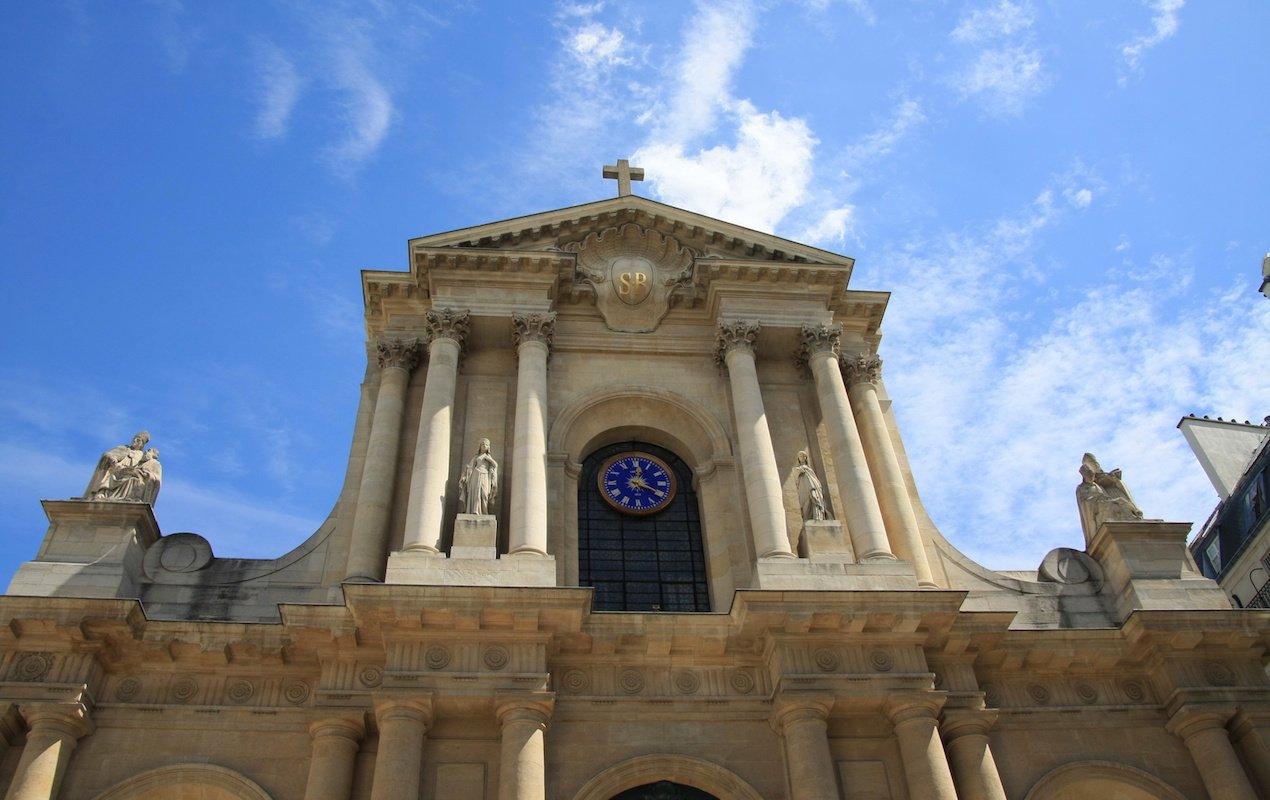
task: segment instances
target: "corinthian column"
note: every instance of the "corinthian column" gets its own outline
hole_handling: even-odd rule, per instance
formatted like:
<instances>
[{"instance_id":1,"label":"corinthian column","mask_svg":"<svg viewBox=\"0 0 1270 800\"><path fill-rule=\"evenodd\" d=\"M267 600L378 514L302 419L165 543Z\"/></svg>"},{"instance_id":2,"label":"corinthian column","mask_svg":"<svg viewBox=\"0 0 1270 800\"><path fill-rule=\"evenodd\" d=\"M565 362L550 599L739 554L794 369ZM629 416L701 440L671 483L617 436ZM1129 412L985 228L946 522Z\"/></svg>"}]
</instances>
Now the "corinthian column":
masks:
<instances>
[{"instance_id":1,"label":"corinthian column","mask_svg":"<svg viewBox=\"0 0 1270 800\"><path fill-rule=\"evenodd\" d=\"M469 312L465 310L433 309L425 314L430 336L427 374L419 423L404 533L404 550L436 553L440 551L445 492L448 481L453 410L458 364L469 326Z\"/></svg>"},{"instance_id":2,"label":"corinthian column","mask_svg":"<svg viewBox=\"0 0 1270 800\"><path fill-rule=\"evenodd\" d=\"M364 723L359 712L356 716L322 718L311 723L312 750L309 774L304 796L305 800L349 800L352 791L355 763L360 741L364 733Z\"/></svg>"},{"instance_id":3,"label":"corinthian column","mask_svg":"<svg viewBox=\"0 0 1270 800\"><path fill-rule=\"evenodd\" d=\"M912 562L920 586L932 587L936 585L933 580L910 496L876 393L876 384L880 377L882 360L874 355L842 360L842 370L848 382L851 405L856 414L866 458L878 491L877 496L893 551L900 559Z\"/></svg>"},{"instance_id":4,"label":"corinthian column","mask_svg":"<svg viewBox=\"0 0 1270 800\"><path fill-rule=\"evenodd\" d=\"M838 367L839 346L842 329L840 325L803 325L800 357L805 357L815 380L818 400L828 435L840 497L844 506L839 515L844 518L858 561L893 559L875 489L870 474L859 432L849 402L841 371Z\"/></svg>"},{"instance_id":5,"label":"corinthian column","mask_svg":"<svg viewBox=\"0 0 1270 800\"><path fill-rule=\"evenodd\" d=\"M383 579L388 550L389 526L405 400L410 374L418 363L420 344L417 339L397 339L381 338L376 343L376 353L380 371L379 387L372 419L369 441L364 461L357 506L354 516L346 581L379 581Z\"/></svg>"},{"instance_id":6,"label":"corinthian column","mask_svg":"<svg viewBox=\"0 0 1270 800\"><path fill-rule=\"evenodd\" d=\"M1166 726L1167 730L1183 739L1196 765L1210 797L1225 800L1255 800L1257 795L1232 745L1225 727L1227 721L1234 715L1235 709L1230 707L1211 707L1184 705L1173 713Z\"/></svg>"},{"instance_id":7,"label":"corinthian column","mask_svg":"<svg viewBox=\"0 0 1270 800\"><path fill-rule=\"evenodd\" d=\"M517 395L513 452L513 466L508 551L510 555L546 555L548 522L547 503L546 446L547 360L554 330L555 312L513 314L513 341L518 356Z\"/></svg>"},{"instance_id":8,"label":"corinthian column","mask_svg":"<svg viewBox=\"0 0 1270 800\"><path fill-rule=\"evenodd\" d=\"M958 800L949 766L936 726L942 698L913 698L898 698L889 704L886 711L893 724L909 789L911 796L932 800Z\"/></svg>"},{"instance_id":9,"label":"corinthian column","mask_svg":"<svg viewBox=\"0 0 1270 800\"><path fill-rule=\"evenodd\" d=\"M771 724L781 736L788 772L789 786L792 800L838 800L839 794L827 733L827 719L830 703L822 701L800 701L786 704L778 709Z\"/></svg>"},{"instance_id":10,"label":"corinthian column","mask_svg":"<svg viewBox=\"0 0 1270 800\"><path fill-rule=\"evenodd\" d=\"M375 764L371 800L418 800L420 794L422 751L428 728L432 721L432 701L412 701L394 700L377 704L375 713L379 729L379 741Z\"/></svg>"},{"instance_id":11,"label":"corinthian column","mask_svg":"<svg viewBox=\"0 0 1270 800\"><path fill-rule=\"evenodd\" d=\"M719 322L716 361L726 365L729 377L735 421L740 448L743 476L756 554L760 558L776 557L792 558L783 505L782 489L756 371L754 347L761 326L757 322Z\"/></svg>"},{"instance_id":12,"label":"corinthian column","mask_svg":"<svg viewBox=\"0 0 1270 800\"><path fill-rule=\"evenodd\" d=\"M71 754L81 737L91 732L92 728L86 708L81 704L38 703L20 706L20 712L29 728L18 765L6 795L6 800L55 800Z\"/></svg>"},{"instance_id":13,"label":"corinthian column","mask_svg":"<svg viewBox=\"0 0 1270 800\"><path fill-rule=\"evenodd\" d=\"M496 713L502 732L499 786L499 800L542 800L546 797L545 786L545 761L544 734L553 709L555 695L548 693L537 693L520 696L511 693L498 697Z\"/></svg>"}]
</instances>

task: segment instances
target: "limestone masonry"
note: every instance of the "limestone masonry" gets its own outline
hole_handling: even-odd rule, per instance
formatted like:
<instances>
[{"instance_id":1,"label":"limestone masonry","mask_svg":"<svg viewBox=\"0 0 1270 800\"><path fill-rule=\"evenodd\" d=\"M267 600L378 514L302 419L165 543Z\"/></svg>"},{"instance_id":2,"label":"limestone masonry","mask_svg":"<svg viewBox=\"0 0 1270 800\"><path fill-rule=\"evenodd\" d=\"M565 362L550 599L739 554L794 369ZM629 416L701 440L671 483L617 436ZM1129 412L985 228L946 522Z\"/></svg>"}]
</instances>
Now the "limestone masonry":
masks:
<instances>
[{"instance_id":1,"label":"limestone masonry","mask_svg":"<svg viewBox=\"0 0 1270 800\"><path fill-rule=\"evenodd\" d=\"M0 783L9 798L629 800L644 798L947 800L1250 799L1270 796L1270 611L1232 608L1221 588L1198 573L1185 542L1191 525L1152 519L1131 497L1132 476L1072 453L1072 539L1031 572L993 572L967 559L934 527L914 484L878 353L888 293L849 288L853 259L631 195L643 172L622 161L605 172L620 181L616 198L411 240L409 270L363 272L367 365L344 483L327 520L304 544L274 560L220 559L197 533L163 534L153 508L162 475L146 434L104 452L82 498L42 501L51 525L0 601Z\"/></svg>"}]
</instances>

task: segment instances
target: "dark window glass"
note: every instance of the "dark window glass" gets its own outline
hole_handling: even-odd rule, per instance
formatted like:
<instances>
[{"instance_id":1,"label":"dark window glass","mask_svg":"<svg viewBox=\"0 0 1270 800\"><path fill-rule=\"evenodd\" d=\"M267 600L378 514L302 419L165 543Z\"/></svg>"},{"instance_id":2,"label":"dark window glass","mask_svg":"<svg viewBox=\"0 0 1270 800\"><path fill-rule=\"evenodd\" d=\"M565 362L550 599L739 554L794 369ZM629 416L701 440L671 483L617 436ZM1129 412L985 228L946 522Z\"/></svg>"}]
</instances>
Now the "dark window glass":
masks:
<instances>
[{"instance_id":1,"label":"dark window glass","mask_svg":"<svg viewBox=\"0 0 1270 800\"><path fill-rule=\"evenodd\" d=\"M647 611L692 612L710 611L697 499L692 486L693 474L684 462L668 450L646 443L624 442L599 449L585 459L579 485L579 580L582 585L595 587L594 609L598 611ZM598 470L609 457L627 451L646 452L660 459L674 470L678 487L674 501L660 512L646 516L627 515L612 508L600 496L597 485Z\"/></svg>"}]
</instances>

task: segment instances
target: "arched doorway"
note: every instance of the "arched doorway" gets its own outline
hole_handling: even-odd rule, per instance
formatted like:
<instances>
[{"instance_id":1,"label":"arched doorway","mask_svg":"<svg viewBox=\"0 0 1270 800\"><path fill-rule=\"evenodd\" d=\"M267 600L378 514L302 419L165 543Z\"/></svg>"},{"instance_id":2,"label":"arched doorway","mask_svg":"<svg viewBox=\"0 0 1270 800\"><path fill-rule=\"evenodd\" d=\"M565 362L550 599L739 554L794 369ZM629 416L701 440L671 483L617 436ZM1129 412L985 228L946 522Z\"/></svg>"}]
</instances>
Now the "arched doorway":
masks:
<instances>
[{"instance_id":1,"label":"arched doorway","mask_svg":"<svg viewBox=\"0 0 1270 800\"><path fill-rule=\"evenodd\" d=\"M595 587L593 608L598 611L709 612L709 595L698 505L691 469L673 452L648 442L627 441L603 446L585 458L578 491L578 555L579 585ZM601 471L616 457L631 453L643 453L664 464L673 475L675 490L669 504L654 513L633 513L621 511L603 497Z\"/></svg>"},{"instance_id":2,"label":"arched doorway","mask_svg":"<svg viewBox=\"0 0 1270 800\"><path fill-rule=\"evenodd\" d=\"M713 794L693 787L667 781L660 781L632 788L613 796L612 800L721 800Z\"/></svg>"}]
</instances>

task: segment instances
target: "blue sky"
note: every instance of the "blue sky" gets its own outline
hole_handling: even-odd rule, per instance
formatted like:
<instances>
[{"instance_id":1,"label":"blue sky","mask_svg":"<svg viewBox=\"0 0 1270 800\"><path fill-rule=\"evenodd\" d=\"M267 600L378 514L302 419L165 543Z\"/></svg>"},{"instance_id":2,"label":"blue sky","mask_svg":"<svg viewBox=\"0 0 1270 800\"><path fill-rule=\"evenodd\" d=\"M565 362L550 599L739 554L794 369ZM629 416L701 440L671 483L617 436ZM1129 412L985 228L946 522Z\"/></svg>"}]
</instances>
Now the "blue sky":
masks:
<instances>
[{"instance_id":1,"label":"blue sky","mask_svg":"<svg viewBox=\"0 0 1270 800\"><path fill-rule=\"evenodd\" d=\"M1083 451L1119 468L1148 517L1202 523L1217 498L1174 425L1186 412L1258 421L1270 410L1270 302L1255 292L1270 239L1269 5L1259 1L887 2L860 0L596 3L110 2L9 3L0 41L0 234L4 354L0 364L0 575L34 555L46 526L38 500L82 493L99 453L147 427L166 470L156 512L164 533L192 530L209 537L218 555L274 557L304 539L328 513L343 477L364 361L359 270L406 268L407 238L609 197L600 166L626 156L649 174L636 193L856 257L852 288L893 291L880 351L922 498L940 529L965 552L995 568L1032 569L1053 546L1083 546L1073 496Z\"/></svg>"}]
</instances>

